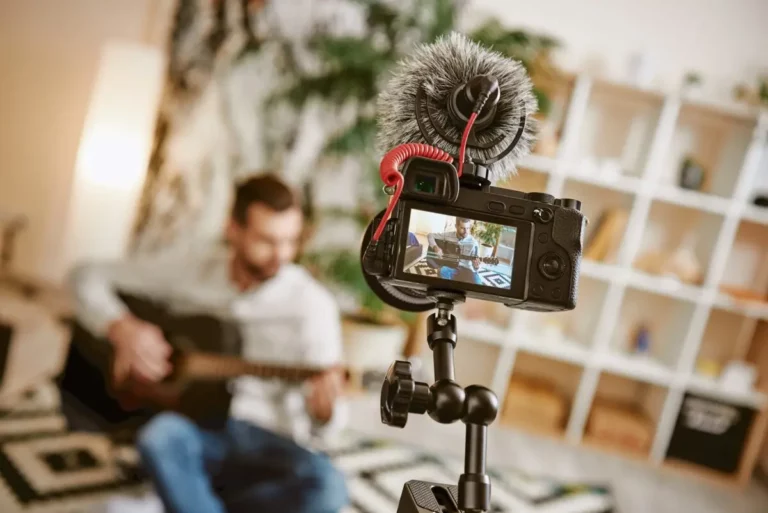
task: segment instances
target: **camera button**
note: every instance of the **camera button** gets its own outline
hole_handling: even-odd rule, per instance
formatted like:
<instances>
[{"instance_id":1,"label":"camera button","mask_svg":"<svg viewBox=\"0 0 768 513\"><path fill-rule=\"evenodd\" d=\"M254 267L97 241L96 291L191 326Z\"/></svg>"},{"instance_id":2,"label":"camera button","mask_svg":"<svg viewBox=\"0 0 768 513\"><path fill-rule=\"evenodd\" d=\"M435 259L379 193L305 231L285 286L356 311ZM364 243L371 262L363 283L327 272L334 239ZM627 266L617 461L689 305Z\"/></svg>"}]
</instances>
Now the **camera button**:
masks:
<instances>
[{"instance_id":1,"label":"camera button","mask_svg":"<svg viewBox=\"0 0 768 513\"><path fill-rule=\"evenodd\" d=\"M551 295L553 299L560 299L562 293L560 288L556 288L551 291Z\"/></svg>"},{"instance_id":2,"label":"camera button","mask_svg":"<svg viewBox=\"0 0 768 513\"><path fill-rule=\"evenodd\" d=\"M552 210L545 208L536 208L533 212L533 216L535 220L543 224L547 224L547 223L551 222L554 216Z\"/></svg>"},{"instance_id":3,"label":"camera button","mask_svg":"<svg viewBox=\"0 0 768 513\"><path fill-rule=\"evenodd\" d=\"M490 201L488 205L488 209L495 212L504 212L506 207L504 203L496 201Z\"/></svg>"},{"instance_id":4,"label":"camera button","mask_svg":"<svg viewBox=\"0 0 768 513\"><path fill-rule=\"evenodd\" d=\"M537 296L539 297L544 295L544 288L543 286L539 284L540 285L536 285L532 288L531 292L533 296Z\"/></svg>"},{"instance_id":5,"label":"camera button","mask_svg":"<svg viewBox=\"0 0 768 513\"><path fill-rule=\"evenodd\" d=\"M521 215L525 214L525 207L520 205L511 205L509 209L510 214L517 215Z\"/></svg>"},{"instance_id":6,"label":"camera button","mask_svg":"<svg viewBox=\"0 0 768 513\"><path fill-rule=\"evenodd\" d=\"M549 240L549 235L546 233L541 233L538 237L538 242L542 243L543 244L548 242Z\"/></svg>"},{"instance_id":7,"label":"camera button","mask_svg":"<svg viewBox=\"0 0 768 513\"><path fill-rule=\"evenodd\" d=\"M554 280L558 278L564 274L566 265L563 259L555 253L551 252L543 255L538 262L538 268L541 274L547 279Z\"/></svg>"}]
</instances>

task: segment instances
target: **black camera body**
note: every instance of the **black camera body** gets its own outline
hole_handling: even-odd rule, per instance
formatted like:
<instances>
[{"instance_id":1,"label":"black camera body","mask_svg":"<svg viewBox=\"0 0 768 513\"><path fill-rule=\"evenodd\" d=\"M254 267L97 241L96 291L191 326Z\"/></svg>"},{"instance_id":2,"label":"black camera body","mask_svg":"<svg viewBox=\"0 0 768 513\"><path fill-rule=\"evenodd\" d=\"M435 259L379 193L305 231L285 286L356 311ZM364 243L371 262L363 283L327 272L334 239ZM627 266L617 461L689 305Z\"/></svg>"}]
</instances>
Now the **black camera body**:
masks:
<instances>
[{"instance_id":1,"label":"black camera body","mask_svg":"<svg viewBox=\"0 0 768 513\"><path fill-rule=\"evenodd\" d=\"M563 311L575 308L586 218L580 211L580 201L572 199L556 199L551 195L539 192L528 193L491 186L487 181L478 183L470 176L460 180L453 164L417 157L407 161L403 169L404 185L400 199L379 240L363 251L363 269L369 284L376 289L384 289L393 299L398 308L419 311L434 307L434 301L429 302L430 290L461 292L467 297L502 303L510 307L535 311ZM381 215L369 226L364 247L369 243L372 228L378 225Z\"/></svg>"}]
</instances>

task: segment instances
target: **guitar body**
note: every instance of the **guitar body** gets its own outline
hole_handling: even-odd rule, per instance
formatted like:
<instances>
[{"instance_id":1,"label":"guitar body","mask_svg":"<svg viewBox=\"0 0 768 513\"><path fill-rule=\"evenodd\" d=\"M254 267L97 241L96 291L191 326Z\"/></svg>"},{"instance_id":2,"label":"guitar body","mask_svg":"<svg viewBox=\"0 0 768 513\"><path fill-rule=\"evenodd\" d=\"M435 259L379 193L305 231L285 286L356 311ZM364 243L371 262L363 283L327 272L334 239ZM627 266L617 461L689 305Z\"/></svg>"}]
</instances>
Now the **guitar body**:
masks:
<instances>
[{"instance_id":1,"label":"guitar body","mask_svg":"<svg viewBox=\"0 0 768 513\"><path fill-rule=\"evenodd\" d=\"M112 349L109 341L94 337L76 323L65 369L58 382L63 398L73 409L72 414L78 422L83 416L88 417L88 428L95 423L97 429L109 430L140 426L160 411L174 411L186 416L203 427L213 428L223 426L227 419L232 397L226 380L207 380L203 381L185 380L180 376L173 374L166 383L143 383L132 381L118 386L112 379ZM141 297L122 294L121 298L133 315L160 327L174 349L176 358L190 351L201 351L213 354L238 355L241 347L240 332L235 325L212 316L200 315L172 315L164 306Z\"/></svg>"}]
</instances>

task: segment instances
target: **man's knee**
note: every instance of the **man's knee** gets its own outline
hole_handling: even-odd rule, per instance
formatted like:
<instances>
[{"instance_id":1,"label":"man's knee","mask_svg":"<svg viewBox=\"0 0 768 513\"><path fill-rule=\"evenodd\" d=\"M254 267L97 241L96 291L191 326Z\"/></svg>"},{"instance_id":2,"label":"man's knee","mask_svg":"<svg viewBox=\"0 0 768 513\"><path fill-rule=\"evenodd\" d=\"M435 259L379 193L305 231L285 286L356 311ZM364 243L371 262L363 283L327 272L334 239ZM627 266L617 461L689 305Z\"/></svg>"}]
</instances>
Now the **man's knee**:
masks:
<instances>
[{"instance_id":1,"label":"man's knee","mask_svg":"<svg viewBox=\"0 0 768 513\"><path fill-rule=\"evenodd\" d=\"M343 509L348 503L348 494L344 475L339 470L335 468L327 457L320 455L315 455L307 464L304 469L305 487L309 496L313 511L328 512L337 512Z\"/></svg>"},{"instance_id":2,"label":"man's knee","mask_svg":"<svg viewBox=\"0 0 768 513\"><path fill-rule=\"evenodd\" d=\"M154 417L139 431L137 439L137 449L143 458L156 460L177 454L181 451L190 452L199 450L200 443L197 434L197 428L186 418L173 413L163 413Z\"/></svg>"}]
</instances>

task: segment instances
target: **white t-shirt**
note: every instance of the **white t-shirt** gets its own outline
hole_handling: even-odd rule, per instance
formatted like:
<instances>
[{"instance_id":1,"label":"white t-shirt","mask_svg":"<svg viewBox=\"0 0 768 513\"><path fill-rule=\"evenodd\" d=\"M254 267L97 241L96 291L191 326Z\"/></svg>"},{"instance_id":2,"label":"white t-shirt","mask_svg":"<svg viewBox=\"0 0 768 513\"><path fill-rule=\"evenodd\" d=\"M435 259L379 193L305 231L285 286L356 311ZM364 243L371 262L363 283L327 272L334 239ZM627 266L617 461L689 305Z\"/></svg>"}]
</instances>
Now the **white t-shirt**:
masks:
<instances>
[{"instance_id":1,"label":"white t-shirt","mask_svg":"<svg viewBox=\"0 0 768 513\"><path fill-rule=\"evenodd\" d=\"M79 266L72 273L71 280L80 322L96 336L105 336L109 324L124 315L128 310L115 293L119 292L141 295L161 301L174 312L213 314L236 321L241 332L243 356L247 359L286 365L322 368L342 363L343 357L339 309L332 295L303 268L293 264L283 266L277 275L251 290L240 292L229 279L229 252L216 248L199 256L89 264ZM276 381L241 376L232 382L234 395L230 413L232 417L246 420L294 439L299 443L309 443L312 438L337 430L345 422L346 408L342 401L337 401L331 421L322 427L311 420L305 405L305 387Z\"/></svg>"}]
</instances>

